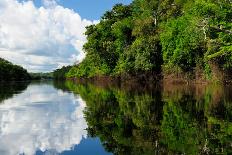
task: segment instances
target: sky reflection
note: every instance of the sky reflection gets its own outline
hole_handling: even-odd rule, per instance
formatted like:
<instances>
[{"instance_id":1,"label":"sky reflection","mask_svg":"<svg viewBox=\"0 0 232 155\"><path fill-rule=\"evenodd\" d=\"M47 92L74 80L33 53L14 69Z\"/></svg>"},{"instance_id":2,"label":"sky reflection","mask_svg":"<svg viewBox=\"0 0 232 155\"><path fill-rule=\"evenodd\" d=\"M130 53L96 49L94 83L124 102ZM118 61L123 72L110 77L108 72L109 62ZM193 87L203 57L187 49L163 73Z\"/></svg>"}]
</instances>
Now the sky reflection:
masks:
<instances>
[{"instance_id":1,"label":"sky reflection","mask_svg":"<svg viewBox=\"0 0 232 155\"><path fill-rule=\"evenodd\" d=\"M75 146L80 143L82 139L87 137L87 131L86 133L87 124L83 115L83 111L85 107L85 103L79 96L75 96L71 93L61 91L56 89L51 85L41 85L35 84L29 86L23 93L15 95L13 98L3 101L0 105L0 155L13 155L25 153L27 155L31 155L35 154L37 150L41 150L43 152L47 150L55 150L53 152L57 154L66 150L74 149Z\"/></svg>"}]
</instances>

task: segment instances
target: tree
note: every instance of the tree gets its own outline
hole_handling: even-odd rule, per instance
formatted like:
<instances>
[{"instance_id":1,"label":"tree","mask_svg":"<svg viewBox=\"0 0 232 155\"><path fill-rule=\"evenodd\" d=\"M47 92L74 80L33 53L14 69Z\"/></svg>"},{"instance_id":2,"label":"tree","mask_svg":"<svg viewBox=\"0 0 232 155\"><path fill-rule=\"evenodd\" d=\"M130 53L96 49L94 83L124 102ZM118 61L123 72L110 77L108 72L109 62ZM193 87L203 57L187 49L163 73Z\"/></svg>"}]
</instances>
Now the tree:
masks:
<instances>
[{"instance_id":1,"label":"tree","mask_svg":"<svg viewBox=\"0 0 232 155\"><path fill-rule=\"evenodd\" d=\"M15 65L8 61L1 58L0 59L0 81L16 81L29 80L31 78L28 72L23 68L21 66Z\"/></svg>"}]
</instances>

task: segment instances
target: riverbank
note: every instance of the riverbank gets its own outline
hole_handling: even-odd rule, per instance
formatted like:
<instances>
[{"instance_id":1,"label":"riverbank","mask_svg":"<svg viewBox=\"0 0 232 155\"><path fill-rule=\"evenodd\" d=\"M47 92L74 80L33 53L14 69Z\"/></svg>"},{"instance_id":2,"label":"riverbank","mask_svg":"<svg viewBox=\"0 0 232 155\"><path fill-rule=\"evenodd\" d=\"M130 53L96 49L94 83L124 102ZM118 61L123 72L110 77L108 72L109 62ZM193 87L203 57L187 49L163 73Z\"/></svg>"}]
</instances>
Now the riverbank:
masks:
<instances>
[{"instance_id":1,"label":"riverbank","mask_svg":"<svg viewBox=\"0 0 232 155\"><path fill-rule=\"evenodd\" d=\"M108 85L108 84L123 85L137 85L137 84L141 85L145 85L145 86L159 83L166 84L204 84L202 85L211 84L223 84L227 85L228 84L232 84L232 75L229 73L219 71L215 72L212 72L212 77L207 79L203 72L199 70L198 70L193 73L189 74L190 73L172 73L154 74L148 73L144 74L132 75L126 74L118 76L96 76L89 78L69 78L66 80L70 80L83 83L84 82L91 82L95 84Z\"/></svg>"}]
</instances>

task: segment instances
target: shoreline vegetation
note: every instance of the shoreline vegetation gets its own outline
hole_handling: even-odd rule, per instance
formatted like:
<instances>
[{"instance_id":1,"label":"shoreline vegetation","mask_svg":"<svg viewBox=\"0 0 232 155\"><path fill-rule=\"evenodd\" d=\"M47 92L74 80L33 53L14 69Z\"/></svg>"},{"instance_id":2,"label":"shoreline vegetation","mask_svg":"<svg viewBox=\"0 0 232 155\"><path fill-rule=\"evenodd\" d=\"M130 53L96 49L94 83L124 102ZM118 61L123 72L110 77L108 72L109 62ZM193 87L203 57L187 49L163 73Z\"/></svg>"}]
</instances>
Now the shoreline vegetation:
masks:
<instances>
[{"instance_id":1,"label":"shoreline vegetation","mask_svg":"<svg viewBox=\"0 0 232 155\"><path fill-rule=\"evenodd\" d=\"M219 1L207 0L192 0L188 1L182 0L167 0L163 1L153 0L135 0L129 5L116 4L112 9L104 14L98 24L89 26L86 31L87 41L83 48L86 55L85 59L80 63L68 68L63 68L56 71L62 79L76 79L109 80L113 78L123 81L136 81L140 82L149 81L155 81L159 80L172 83L231 83L232 78L232 3L228 0Z\"/></svg>"},{"instance_id":2,"label":"shoreline vegetation","mask_svg":"<svg viewBox=\"0 0 232 155\"><path fill-rule=\"evenodd\" d=\"M26 81L31 79L31 77L29 73L28 74L27 70L20 66L12 64L12 63L4 59L0 58L0 82L13 81Z\"/></svg>"},{"instance_id":3,"label":"shoreline vegetation","mask_svg":"<svg viewBox=\"0 0 232 155\"><path fill-rule=\"evenodd\" d=\"M15 83L16 82L26 82L33 80L48 80L53 79L53 72L45 73L30 73L25 69L22 67L18 65L16 65L2 58L0 58L0 83L10 82L9 84L11 85Z\"/></svg>"},{"instance_id":4,"label":"shoreline vegetation","mask_svg":"<svg viewBox=\"0 0 232 155\"><path fill-rule=\"evenodd\" d=\"M0 59L0 81L44 80L43 79L68 80L85 81L83 80L104 81L118 81L121 83L131 83L135 82L144 83L152 83L160 81L166 83L198 83L202 84L207 83L221 83L225 84L232 83L232 2L229 0L216 1L212 0L166 0L162 1L156 0L134 0L128 5L118 4L104 14L98 24L88 26L86 31L87 41L83 47L86 57L81 61L72 66L65 66L50 73L29 73L21 67L13 64L3 59Z\"/></svg>"}]
</instances>

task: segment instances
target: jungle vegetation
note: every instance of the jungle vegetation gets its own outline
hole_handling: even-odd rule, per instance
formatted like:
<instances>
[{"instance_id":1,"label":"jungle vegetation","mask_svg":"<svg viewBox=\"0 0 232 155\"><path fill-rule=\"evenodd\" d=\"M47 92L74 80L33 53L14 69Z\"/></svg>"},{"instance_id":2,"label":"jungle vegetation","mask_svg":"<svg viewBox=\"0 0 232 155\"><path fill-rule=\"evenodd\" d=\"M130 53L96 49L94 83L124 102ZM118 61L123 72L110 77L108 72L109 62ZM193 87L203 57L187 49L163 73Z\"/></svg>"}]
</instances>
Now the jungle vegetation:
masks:
<instances>
[{"instance_id":1,"label":"jungle vegetation","mask_svg":"<svg viewBox=\"0 0 232 155\"><path fill-rule=\"evenodd\" d=\"M53 71L52 75L53 79L58 80L65 80L66 78L66 74L71 68L71 66L63 66L62 68L58 69L57 69L54 71Z\"/></svg>"},{"instance_id":2,"label":"jungle vegetation","mask_svg":"<svg viewBox=\"0 0 232 155\"><path fill-rule=\"evenodd\" d=\"M201 70L206 79L211 79L215 67L225 73L232 73L232 4L231 0L148 0L135 0L129 5L116 4L111 10L106 12L102 17L99 23L95 25L88 26L86 31L87 41L83 48L86 54L85 59L77 65L75 65L64 75L69 78L82 77L86 78L97 76L121 76L125 74L136 75L147 73L156 75L160 74L185 73L195 75L196 70Z\"/></svg>"},{"instance_id":3,"label":"jungle vegetation","mask_svg":"<svg viewBox=\"0 0 232 155\"><path fill-rule=\"evenodd\" d=\"M3 81L18 81L29 80L31 78L28 72L27 71L27 70L20 66L12 64L12 63L4 59L0 58L0 82Z\"/></svg>"}]
</instances>

